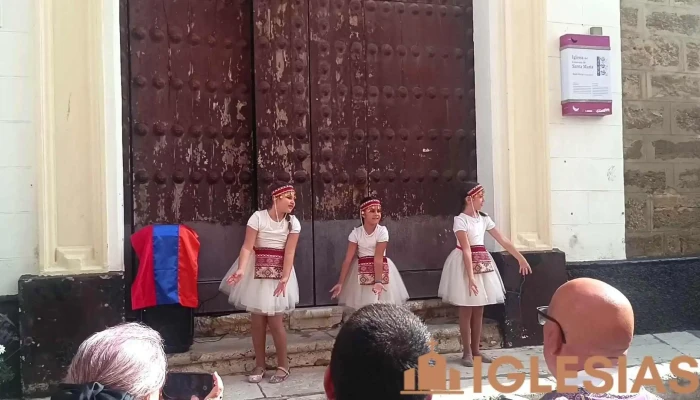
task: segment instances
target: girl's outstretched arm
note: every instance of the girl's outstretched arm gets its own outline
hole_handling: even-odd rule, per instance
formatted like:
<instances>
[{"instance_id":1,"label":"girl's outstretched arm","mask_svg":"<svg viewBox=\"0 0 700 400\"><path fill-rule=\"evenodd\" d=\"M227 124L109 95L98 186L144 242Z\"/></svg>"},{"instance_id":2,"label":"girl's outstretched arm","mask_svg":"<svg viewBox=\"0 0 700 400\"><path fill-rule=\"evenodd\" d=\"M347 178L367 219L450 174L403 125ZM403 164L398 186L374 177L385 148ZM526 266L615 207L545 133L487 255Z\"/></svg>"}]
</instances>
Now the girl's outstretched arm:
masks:
<instances>
[{"instance_id":1,"label":"girl's outstretched arm","mask_svg":"<svg viewBox=\"0 0 700 400\"><path fill-rule=\"evenodd\" d=\"M505 237L495 228L494 228L487 231L495 240L513 256L515 257L519 264L520 268L520 272L524 275L532 273L531 267L525 258L515 247L509 239Z\"/></svg>"},{"instance_id":2,"label":"girl's outstretched arm","mask_svg":"<svg viewBox=\"0 0 700 400\"><path fill-rule=\"evenodd\" d=\"M248 272L244 270L248 263L248 260L254 252L254 245L257 238L257 231L249 226L246 226L246 232L244 242L241 248L239 255L239 268L244 272Z\"/></svg>"},{"instance_id":3,"label":"girl's outstretched arm","mask_svg":"<svg viewBox=\"0 0 700 400\"><path fill-rule=\"evenodd\" d=\"M227 284L234 284L239 282L247 271L246 270L249 258L254 255L254 246L257 236L258 231L249 226L246 226L246 232L244 242L240 251L238 261L239 265L237 271L227 279Z\"/></svg>"},{"instance_id":4,"label":"girl's outstretched arm","mask_svg":"<svg viewBox=\"0 0 700 400\"><path fill-rule=\"evenodd\" d=\"M332 296L331 298L333 299L339 296L345 281L349 272L351 262L355 255L357 248L357 243L351 242L353 241L348 241L348 246L345 258L342 264L341 271L338 283L331 289Z\"/></svg>"},{"instance_id":5,"label":"girl's outstretched arm","mask_svg":"<svg viewBox=\"0 0 700 400\"><path fill-rule=\"evenodd\" d=\"M349 272L351 263L356 253L358 244L353 242L348 241L348 246L344 260L341 269L341 273L339 279L338 284L343 285L346 279Z\"/></svg>"}]
</instances>

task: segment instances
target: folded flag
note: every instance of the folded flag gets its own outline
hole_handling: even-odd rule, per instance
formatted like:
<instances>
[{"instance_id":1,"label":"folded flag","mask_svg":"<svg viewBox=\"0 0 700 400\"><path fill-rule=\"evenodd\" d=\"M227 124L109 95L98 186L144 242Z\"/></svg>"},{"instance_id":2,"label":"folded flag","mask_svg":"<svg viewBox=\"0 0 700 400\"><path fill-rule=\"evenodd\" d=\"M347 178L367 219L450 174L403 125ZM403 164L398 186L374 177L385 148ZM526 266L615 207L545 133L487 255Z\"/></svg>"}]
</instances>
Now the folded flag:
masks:
<instances>
[{"instance_id":1,"label":"folded flag","mask_svg":"<svg viewBox=\"0 0 700 400\"><path fill-rule=\"evenodd\" d=\"M198 257L200 246L198 236L195 231L185 225L152 225L143 228L132 235L131 239L132 245L139 259L139 269L131 288L132 310L171 304L180 304L185 307L198 308L198 293L197 289L198 269Z\"/></svg>"}]
</instances>

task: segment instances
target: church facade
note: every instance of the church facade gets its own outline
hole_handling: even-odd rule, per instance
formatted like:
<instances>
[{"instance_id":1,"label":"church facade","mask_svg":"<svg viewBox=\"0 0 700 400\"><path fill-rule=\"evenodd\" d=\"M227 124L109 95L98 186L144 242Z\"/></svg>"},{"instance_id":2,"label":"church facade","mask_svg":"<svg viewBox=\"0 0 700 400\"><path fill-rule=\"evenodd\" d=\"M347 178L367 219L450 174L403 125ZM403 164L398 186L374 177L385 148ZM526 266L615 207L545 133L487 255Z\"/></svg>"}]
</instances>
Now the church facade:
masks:
<instances>
[{"instance_id":1,"label":"church facade","mask_svg":"<svg viewBox=\"0 0 700 400\"><path fill-rule=\"evenodd\" d=\"M234 312L215 288L237 254L247 215L264 206L268 187L279 180L294 184L300 196L296 214L306 235L297 251L302 308L331 306L327 293L337 275L348 227L357 223L356 202L367 193L383 197L391 232L411 231L422 235L397 235L396 250L412 298L434 298L444 253L452 246L449 220L455 212L454 185L476 179L486 188L486 213L531 261L535 274L524 286L517 273L503 274L508 288L518 288L526 307L543 304L562 280L583 276L605 279L627 293L635 306L666 319L642 318L637 327L646 332L699 328L692 287L698 284L697 179L700 161L696 153L700 94L697 89L699 6L669 0L644 4L633 0L488 0L405 1L297 0L290 2L266 0L201 1L194 12L168 0L165 11L148 6L146 0L32 1L0 7L0 131L5 142L0 149L0 219L3 225L0 258L0 335L9 353L23 354L10 361L22 379L0 386L10 396L39 394L58 379L76 344L93 331L139 316L131 311L129 290L138 264L130 245L131 234L150 224L183 223L198 231L202 244L199 315ZM606 73L610 111L597 116L564 115L562 82L567 82L561 37L568 34L609 38ZM661 275L675 286L671 297L665 288L636 293ZM511 262L493 240L486 245L504 269ZM690 305L678 312L677 302Z\"/></svg>"}]
</instances>

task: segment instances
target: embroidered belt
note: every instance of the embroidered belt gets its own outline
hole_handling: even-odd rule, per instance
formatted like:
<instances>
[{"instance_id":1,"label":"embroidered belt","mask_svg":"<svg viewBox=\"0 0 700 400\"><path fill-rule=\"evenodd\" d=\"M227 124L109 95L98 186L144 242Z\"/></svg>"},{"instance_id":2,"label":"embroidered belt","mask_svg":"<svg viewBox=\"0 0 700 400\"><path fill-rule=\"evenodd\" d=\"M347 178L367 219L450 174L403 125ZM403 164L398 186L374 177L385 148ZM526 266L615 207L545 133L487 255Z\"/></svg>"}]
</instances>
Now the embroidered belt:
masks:
<instances>
[{"instance_id":1,"label":"embroidered belt","mask_svg":"<svg viewBox=\"0 0 700 400\"><path fill-rule=\"evenodd\" d=\"M358 264L358 279L360 285L374 285L375 279L375 264L373 255L368 257L359 257ZM383 257L383 267L382 278L381 280L383 284L389 284L389 269L387 259L386 257Z\"/></svg>"},{"instance_id":2,"label":"embroidered belt","mask_svg":"<svg viewBox=\"0 0 700 400\"><path fill-rule=\"evenodd\" d=\"M472 255L472 262L474 274L479 274L483 273L492 272L496 269L493 261L490 255L486 249L484 245L477 245L475 246L470 246ZM457 245L457 249L462 250L461 246Z\"/></svg>"},{"instance_id":3,"label":"embroidered belt","mask_svg":"<svg viewBox=\"0 0 700 400\"><path fill-rule=\"evenodd\" d=\"M255 279L274 279L278 280L282 278L284 255L284 249L259 248L255 248Z\"/></svg>"}]
</instances>

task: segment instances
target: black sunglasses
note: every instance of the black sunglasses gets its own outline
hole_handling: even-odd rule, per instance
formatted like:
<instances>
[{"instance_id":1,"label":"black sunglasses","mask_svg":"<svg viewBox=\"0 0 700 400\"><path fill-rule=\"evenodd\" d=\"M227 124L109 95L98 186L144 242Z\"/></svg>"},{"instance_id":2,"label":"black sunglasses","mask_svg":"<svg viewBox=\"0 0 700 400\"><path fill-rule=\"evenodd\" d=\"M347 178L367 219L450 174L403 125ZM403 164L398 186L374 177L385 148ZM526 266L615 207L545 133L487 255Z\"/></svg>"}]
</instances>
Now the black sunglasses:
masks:
<instances>
[{"instance_id":1,"label":"black sunglasses","mask_svg":"<svg viewBox=\"0 0 700 400\"><path fill-rule=\"evenodd\" d=\"M558 327L562 336L562 343L566 343L565 335L563 329L558 321L551 317L547 314L548 306L540 306L542 307L537 307L538 321L540 325L544 325L548 321L555 323Z\"/></svg>"}]
</instances>

